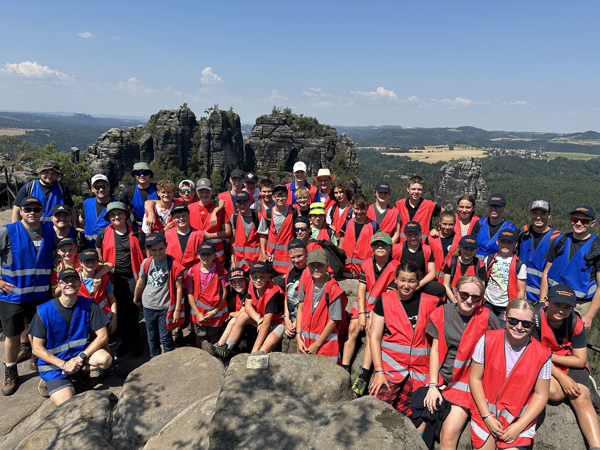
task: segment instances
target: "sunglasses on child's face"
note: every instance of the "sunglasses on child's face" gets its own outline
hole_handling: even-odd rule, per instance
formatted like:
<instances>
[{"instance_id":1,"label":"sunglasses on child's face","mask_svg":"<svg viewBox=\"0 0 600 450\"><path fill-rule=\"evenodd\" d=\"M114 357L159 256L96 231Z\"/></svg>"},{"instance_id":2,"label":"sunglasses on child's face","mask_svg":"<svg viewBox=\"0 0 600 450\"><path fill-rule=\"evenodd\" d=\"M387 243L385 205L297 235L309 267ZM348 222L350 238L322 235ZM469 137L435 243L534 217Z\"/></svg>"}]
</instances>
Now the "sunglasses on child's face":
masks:
<instances>
[{"instance_id":1,"label":"sunglasses on child's face","mask_svg":"<svg viewBox=\"0 0 600 450\"><path fill-rule=\"evenodd\" d=\"M306 227L297 227L295 228L296 232L303 231L307 231L308 227L304 226Z\"/></svg>"},{"instance_id":2,"label":"sunglasses on child's face","mask_svg":"<svg viewBox=\"0 0 600 450\"><path fill-rule=\"evenodd\" d=\"M532 327L534 322L526 320L522 320L512 317L507 317L506 320L511 326L517 326L519 322L522 324L523 328L528 329Z\"/></svg>"},{"instance_id":3,"label":"sunglasses on child's face","mask_svg":"<svg viewBox=\"0 0 600 450\"><path fill-rule=\"evenodd\" d=\"M192 189L180 189L180 193L183 194L193 194L194 190Z\"/></svg>"},{"instance_id":4,"label":"sunglasses on child's face","mask_svg":"<svg viewBox=\"0 0 600 450\"><path fill-rule=\"evenodd\" d=\"M473 303L477 303L481 302L482 298L482 296L480 295L473 295L463 291L460 291L458 292L461 299L461 300L466 301L469 297L471 298Z\"/></svg>"}]
</instances>

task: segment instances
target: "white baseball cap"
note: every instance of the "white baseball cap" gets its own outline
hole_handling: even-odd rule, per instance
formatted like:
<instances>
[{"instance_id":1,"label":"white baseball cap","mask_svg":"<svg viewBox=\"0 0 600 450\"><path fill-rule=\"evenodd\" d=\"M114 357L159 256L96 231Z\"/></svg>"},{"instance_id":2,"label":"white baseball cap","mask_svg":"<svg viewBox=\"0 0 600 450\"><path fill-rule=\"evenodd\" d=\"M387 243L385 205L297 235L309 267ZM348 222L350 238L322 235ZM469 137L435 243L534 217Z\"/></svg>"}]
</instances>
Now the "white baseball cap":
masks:
<instances>
[{"instance_id":1,"label":"white baseball cap","mask_svg":"<svg viewBox=\"0 0 600 450\"><path fill-rule=\"evenodd\" d=\"M182 181L179 183L179 189L180 189L185 186L189 187L193 189L195 188L195 183L191 180L187 179Z\"/></svg>"},{"instance_id":2,"label":"white baseball cap","mask_svg":"<svg viewBox=\"0 0 600 450\"><path fill-rule=\"evenodd\" d=\"M296 162L293 167L293 172L302 171L307 171L307 167L304 162L298 161L300 162Z\"/></svg>"},{"instance_id":3,"label":"white baseball cap","mask_svg":"<svg viewBox=\"0 0 600 450\"><path fill-rule=\"evenodd\" d=\"M101 174L96 174L98 175L94 175L91 180L91 184L94 185L95 182L99 180L102 180L107 182L108 184L109 182L109 181L107 177L105 175Z\"/></svg>"}]
</instances>

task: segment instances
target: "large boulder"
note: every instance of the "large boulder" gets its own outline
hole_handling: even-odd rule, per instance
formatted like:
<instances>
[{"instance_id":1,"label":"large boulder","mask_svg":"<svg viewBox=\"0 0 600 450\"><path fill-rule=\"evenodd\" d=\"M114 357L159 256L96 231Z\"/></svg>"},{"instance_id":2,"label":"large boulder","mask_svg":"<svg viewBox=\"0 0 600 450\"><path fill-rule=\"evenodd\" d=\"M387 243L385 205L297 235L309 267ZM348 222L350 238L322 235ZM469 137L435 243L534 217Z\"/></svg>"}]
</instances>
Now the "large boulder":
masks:
<instances>
[{"instance_id":1,"label":"large boulder","mask_svg":"<svg viewBox=\"0 0 600 450\"><path fill-rule=\"evenodd\" d=\"M464 157L456 160L452 159L438 170L435 180L435 202L446 209L451 210L455 209L457 200L463 195L469 194L474 196L478 203L484 204L487 199L487 187L482 177L482 164L480 158L474 158Z\"/></svg>"},{"instance_id":2,"label":"large boulder","mask_svg":"<svg viewBox=\"0 0 600 450\"><path fill-rule=\"evenodd\" d=\"M197 400L220 390L225 374L225 370L221 362L204 351L190 347L183 347L156 357L129 374L123 386L115 413L113 446L120 448L137 448L142 446L173 419Z\"/></svg>"}]
</instances>

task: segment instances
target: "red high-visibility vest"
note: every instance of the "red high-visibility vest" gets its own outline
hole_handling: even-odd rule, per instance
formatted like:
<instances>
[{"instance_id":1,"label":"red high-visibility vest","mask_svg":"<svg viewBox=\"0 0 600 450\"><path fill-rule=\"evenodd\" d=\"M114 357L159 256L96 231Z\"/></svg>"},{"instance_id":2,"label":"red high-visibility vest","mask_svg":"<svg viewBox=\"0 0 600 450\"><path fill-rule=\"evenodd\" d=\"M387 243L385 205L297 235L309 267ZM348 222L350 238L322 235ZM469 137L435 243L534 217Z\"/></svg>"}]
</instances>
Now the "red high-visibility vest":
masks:
<instances>
[{"instance_id":1,"label":"red high-visibility vest","mask_svg":"<svg viewBox=\"0 0 600 450\"><path fill-rule=\"evenodd\" d=\"M478 222L480 218L474 215L473 215L471 219L467 234L468 235L472 234L472 230L474 225ZM455 221L454 232L460 236L462 234L461 232L459 219L458 214L455 214Z\"/></svg>"},{"instance_id":2,"label":"red high-visibility vest","mask_svg":"<svg viewBox=\"0 0 600 450\"><path fill-rule=\"evenodd\" d=\"M169 275L170 297L168 311L167 313L166 326L168 330L172 330L184 324L185 320L185 294L182 286L182 295L179 319L175 322L171 320L177 305L177 292L176 283L178 275L182 273L184 269L184 266L167 254L167 258L171 258L172 266ZM152 256L146 260L144 267L144 272L147 278L149 266L152 260ZM183 283L183 277L182 279L182 285Z\"/></svg>"},{"instance_id":3,"label":"red high-visibility vest","mask_svg":"<svg viewBox=\"0 0 600 450\"><path fill-rule=\"evenodd\" d=\"M86 286L82 281L77 295L92 299L97 303L105 314L109 320L112 318L112 313L111 306L106 293L106 288L110 280L108 274L102 275L100 287L94 290L91 295ZM82 276L82 272L79 268L80 277Z\"/></svg>"},{"instance_id":4,"label":"red high-visibility vest","mask_svg":"<svg viewBox=\"0 0 600 450\"><path fill-rule=\"evenodd\" d=\"M332 220L331 226L335 229L337 237L340 237L340 231L342 227L346 222L352 218L352 203L348 204L346 208L343 209L341 214L339 214L340 210L338 207L337 203L334 203L328 212Z\"/></svg>"},{"instance_id":5,"label":"red high-visibility vest","mask_svg":"<svg viewBox=\"0 0 600 450\"><path fill-rule=\"evenodd\" d=\"M204 239L204 230L198 230L192 227L189 236L186 247L183 253L182 252L176 227L173 227L166 231L165 234L167 245L166 253L171 256L177 261L185 267L185 269L189 269L199 262L198 251L200 245Z\"/></svg>"},{"instance_id":6,"label":"red high-visibility vest","mask_svg":"<svg viewBox=\"0 0 600 450\"><path fill-rule=\"evenodd\" d=\"M467 409L470 407L470 399L469 378L471 363L471 358L477 343L481 337L487 331L490 309L477 306L474 311L471 319L462 334L455 361L452 377L447 387L443 391L444 398L453 403ZM440 369L446 358L448 351L448 347L445 337L445 328L444 313L445 307L440 307L433 311L431 318L431 322L435 325L438 332L438 358ZM438 382L442 385L443 381L440 375ZM447 307L455 307L454 303Z\"/></svg>"},{"instance_id":7,"label":"red high-visibility vest","mask_svg":"<svg viewBox=\"0 0 600 450\"><path fill-rule=\"evenodd\" d=\"M192 268L194 284L194 294L195 303L201 313L206 314L214 309L219 305L221 297L221 282L223 278L227 273L220 264L216 263L216 272L211 278L207 285L202 289L200 282L201 262ZM226 300L213 318L207 321L198 322L194 313L190 312L192 322L202 326L209 326L218 327L226 321L229 316Z\"/></svg>"},{"instance_id":8,"label":"red high-visibility vest","mask_svg":"<svg viewBox=\"0 0 600 450\"><path fill-rule=\"evenodd\" d=\"M252 228L250 234L246 238L242 215L238 212L235 229L234 255L233 256L236 268L242 268L247 271L249 270L251 264L258 261L260 256L260 236L257 232L256 226L252 223Z\"/></svg>"},{"instance_id":9,"label":"red high-visibility vest","mask_svg":"<svg viewBox=\"0 0 600 450\"><path fill-rule=\"evenodd\" d=\"M530 339L529 343L507 378L506 376L505 351L505 330L492 330L485 333L484 373L482 383L489 411L494 413L504 429L517 420L522 414L531 401L540 370L551 356L551 352L535 339ZM475 448L480 448L489 437L489 432L474 401L471 396L471 435L472 443ZM514 447L531 445L535 434L535 426L537 417L519 435L516 440L509 444L497 440L497 447Z\"/></svg>"},{"instance_id":10,"label":"red high-visibility vest","mask_svg":"<svg viewBox=\"0 0 600 450\"><path fill-rule=\"evenodd\" d=\"M151 233L158 232L164 229L165 227L159 218L159 216L157 210L157 205L155 204L153 210L154 208L155 220L155 225L150 229ZM173 222L173 218L170 214L169 217L167 221L167 224ZM146 209L144 213L146 218L147 216L148 218L148 212Z\"/></svg>"},{"instance_id":11,"label":"red high-visibility vest","mask_svg":"<svg viewBox=\"0 0 600 450\"><path fill-rule=\"evenodd\" d=\"M278 232L276 232L272 213L268 213L273 209L267 210L266 215L271 217L268 236L266 245L268 254L272 256L273 265L273 269L279 273L284 274L292 264L287 251L287 245L294 237L294 226L293 222L294 218L293 208L288 206L287 214L281 227Z\"/></svg>"},{"instance_id":12,"label":"red high-visibility vest","mask_svg":"<svg viewBox=\"0 0 600 450\"><path fill-rule=\"evenodd\" d=\"M375 264L375 257L365 260L361 266L365 274L366 283L365 310L367 312L371 312L382 294L386 291L390 284L394 281L396 269L399 264L399 262L393 259L390 260L383 271L378 278L376 278L374 268ZM351 318L358 318L358 302L355 300L351 310Z\"/></svg>"},{"instance_id":13,"label":"red high-visibility vest","mask_svg":"<svg viewBox=\"0 0 600 450\"><path fill-rule=\"evenodd\" d=\"M390 205L389 204L386 212L382 221L379 225L379 230L386 233L391 237L394 235L399 218L400 213L398 209ZM372 220L376 222L375 205L373 204L369 206L367 213L367 217Z\"/></svg>"},{"instance_id":14,"label":"red high-visibility vest","mask_svg":"<svg viewBox=\"0 0 600 450\"><path fill-rule=\"evenodd\" d=\"M454 274L450 274L451 276L451 281L450 285L455 287L459 279L463 276L471 275L474 276L479 277L479 273L480 269L484 266L483 262L474 256L472 261L467 270L466 273L462 273L462 267L458 258L458 256L452 256L449 262L446 263L451 269L453 264L455 266L455 270Z\"/></svg>"},{"instance_id":15,"label":"red high-visibility vest","mask_svg":"<svg viewBox=\"0 0 600 450\"><path fill-rule=\"evenodd\" d=\"M209 233L217 233L221 231L221 227L225 222L224 217L225 211L221 210L217 215L217 225L213 227L210 226L210 216L215 207L215 203L211 202L210 206L205 207L198 201L197 203L188 205L190 212L190 225L197 230L202 230ZM206 242L210 242L214 244L215 248L215 263L223 264L225 260L223 238L215 238L213 239L207 239Z\"/></svg>"},{"instance_id":16,"label":"red high-visibility vest","mask_svg":"<svg viewBox=\"0 0 600 450\"><path fill-rule=\"evenodd\" d=\"M264 318L266 306L274 295L280 294L283 301L283 293L281 289L275 284L270 280L265 290L262 295L258 299L256 296L256 292L254 287L250 287L249 291L251 295L252 305L258 314ZM271 323L271 325L284 324L283 316L283 312L281 313L273 313Z\"/></svg>"},{"instance_id":17,"label":"red high-visibility vest","mask_svg":"<svg viewBox=\"0 0 600 450\"><path fill-rule=\"evenodd\" d=\"M346 221L346 228L343 243L343 249L346 253L347 258L345 263L344 274L344 278L358 278L363 261L373 256L371 248L371 239L377 227L375 221L367 219L358 237L355 236L355 218Z\"/></svg>"},{"instance_id":18,"label":"red high-visibility vest","mask_svg":"<svg viewBox=\"0 0 600 450\"><path fill-rule=\"evenodd\" d=\"M559 345L556 340L555 336L547 320L546 314L547 306L544 306L540 315L541 343L554 354L561 356L572 355L572 344L571 339L573 334L574 336L581 332L584 326L583 322L575 313L571 313L576 322L572 335L567 331L563 344ZM562 373L567 373L569 368L563 365L557 363L553 363Z\"/></svg>"},{"instance_id":19,"label":"red high-visibility vest","mask_svg":"<svg viewBox=\"0 0 600 450\"><path fill-rule=\"evenodd\" d=\"M140 267L143 260L143 256L141 250L138 239L133 236L133 232L132 225L127 224L128 230L132 268L135 280L137 279L140 271ZM114 239L114 229L112 224L105 228L105 233L102 245L102 256L105 262L115 265L116 261L116 249Z\"/></svg>"},{"instance_id":20,"label":"red high-visibility vest","mask_svg":"<svg viewBox=\"0 0 600 450\"><path fill-rule=\"evenodd\" d=\"M430 232L430 224L432 215L436 205L435 203L429 200L423 199L413 219L421 225L422 237L424 238L428 236ZM400 243L407 239L406 238L404 232L404 226L411 220L409 214L406 204L407 198L402 198L395 204L400 213L402 221L400 239Z\"/></svg>"},{"instance_id":21,"label":"red high-visibility vest","mask_svg":"<svg viewBox=\"0 0 600 450\"><path fill-rule=\"evenodd\" d=\"M518 280L517 275L517 267L522 267L519 265L517 266L518 256L514 255L509 268L508 294L509 301L517 298L518 294L518 288L517 284ZM492 269L493 265L496 261L498 253L496 253L488 260L486 269L488 281L490 280L490 276Z\"/></svg>"},{"instance_id":22,"label":"red high-visibility vest","mask_svg":"<svg viewBox=\"0 0 600 450\"><path fill-rule=\"evenodd\" d=\"M329 302L340 296L342 312L346 309L347 298L345 293L334 279L330 278L326 283L323 295L314 312L312 307L313 303L313 292L314 280L311 278L301 285L305 292L304 303L302 318L302 329L301 336L307 349L312 344L318 340L325 327L329 321ZM342 328L342 321L346 320L342 314L342 318L337 324L320 349L317 354L325 355L337 364L341 364L341 350L343 343L341 334Z\"/></svg>"},{"instance_id":23,"label":"red high-visibility vest","mask_svg":"<svg viewBox=\"0 0 600 450\"><path fill-rule=\"evenodd\" d=\"M443 275L444 277L443 269L445 265L449 260L453 251L458 248L461 237L460 234L455 234L451 246L447 253L445 258L441 242L440 236L434 238L430 236L425 239L424 242L431 247L434 256L436 272L436 280L441 283L443 283Z\"/></svg>"},{"instance_id":24,"label":"red high-visibility vest","mask_svg":"<svg viewBox=\"0 0 600 450\"><path fill-rule=\"evenodd\" d=\"M426 334L425 330L430 321L431 314L435 309L439 301L437 297L423 293L421 294L417 323L414 331L396 291L389 291L382 294L381 299L383 305L386 328L391 332L389 336L384 335L381 342L382 362L384 373L389 382L396 384L401 382L410 375L411 391L425 385L429 370L429 358L431 343L431 338Z\"/></svg>"},{"instance_id":25,"label":"red high-visibility vest","mask_svg":"<svg viewBox=\"0 0 600 450\"><path fill-rule=\"evenodd\" d=\"M228 216L231 217L237 210L236 206L232 199L232 195L230 191L226 191L219 194L218 193L218 198L224 201L224 209ZM250 194L251 198L253 198L252 195L254 194Z\"/></svg>"}]
</instances>

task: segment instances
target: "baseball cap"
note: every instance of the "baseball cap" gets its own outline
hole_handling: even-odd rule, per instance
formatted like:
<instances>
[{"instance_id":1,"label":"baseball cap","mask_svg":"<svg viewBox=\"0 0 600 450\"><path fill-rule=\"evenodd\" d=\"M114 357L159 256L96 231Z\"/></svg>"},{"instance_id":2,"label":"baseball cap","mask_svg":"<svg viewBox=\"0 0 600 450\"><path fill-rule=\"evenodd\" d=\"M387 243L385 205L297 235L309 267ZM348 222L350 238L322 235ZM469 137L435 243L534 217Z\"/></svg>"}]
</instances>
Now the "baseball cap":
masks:
<instances>
[{"instance_id":1,"label":"baseball cap","mask_svg":"<svg viewBox=\"0 0 600 450\"><path fill-rule=\"evenodd\" d=\"M307 264L314 263L328 264L328 261L327 256L325 250L319 249L313 249L315 250L311 250L308 254L307 260Z\"/></svg>"},{"instance_id":2,"label":"baseball cap","mask_svg":"<svg viewBox=\"0 0 600 450\"><path fill-rule=\"evenodd\" d=\"M73 276L78 278L79 280L79 274L75 269L71 268L64 268L59 274L58 280L60 281L68 277L69 277Z\"/></svg>"},{"instance_id":3,"label":"baseball cap","mask_svg":"<svg viewBox=\"0 0 600 450\"><path fill-rule=\"evenodd\" d=\"M506 205L506 201L505 197L501 194L492 194L489 198L487 204L488 205L493 205L504 206Z\"/></svg>"},{"instance_id":4,"label":"baseball cap","mask_svg":"<svg viewBox=\"0 0 600 450\"><path fill-rule=\"evenodd\" d=\"M180 182L178 188L180 189L184 187L189 187L193 189L194 189L195 185L193 181L188 179L187 179Z\"/></svg>"},{"instance_id":5,"label":"baseball cap","mask_svg":"<svg viewBox=\"0 0 600 450\"><path fill-rule=\"evenodd\" d=\"M74 239L72 238L67 237L60 239L56 246L58 248L59 248L64 245L76 245L76 243Z\"/></svg>"},{"instance_id":6,"label":"baseball cap","mask_svg":"<svg viewBox=\"0 0 600 450\"><path fill-rule=\"evenodd\" d=\"M230 174L230 178L239 178L243 179L245 176L243 171L239 169L234 169Z\"/></svg>"},{"instance_id":7,"label":"baseball cap","mask_svg":"<svg viewBox=\"0 0 600 450\"><path fill-rule=\"evenodd\" d=\"M51 160L47 160L42 163L42 164L40 168L38 168L37 172L40 173L45 170L53 170L60 174L62 174L60 167L56 161Z\"/></svg>"},{"instance_id":8,"label":"baseball cap","mask_svg":"<svg viewBox=\"0 0 600 450\"><path fill-rule=\"evenodd\" d=\"M314 202L316 203L311 203L309 211L309 216L312 215L325 215L326 213L324 204L319 202Z\"/></svg>"},{"instance_id":9,"label":"baseball cap","mask_svg":"<svg viewBox=\"0 0 600 450\"><path fill-rule=\"evenodd\" d=\"M391 189L389 183L383 182L381 182L377 184L375 188L375 191L380 192L384 192L391 193Z\"/></svg>"},{"instance_id":10,"label":"baseball cap","mask_svg":"<svg viewBox=\"0 0 600 450\"><path fill-rule=\"evenodd\" d=\"M463 236L459 242L459 247L472 248L477 249L478 247L478 243L476 237L472 235L465 235L467 236Z\"/></svg>"},{"instance_id":11,"label":"baseball cap","mask_svg":"<svg viewBox=\"0 0 600 450\"><path fill-rule=\"evenodd\" d=\"M269 271L268 267L266 263L261 261L260 261L253 263L250 268L249 273L250 274L257 272L262 273L268 273Z\"/></svg>"},{"instance_id":12,"label":"baseball cap","mask_svg":"<svg viewBox=\"0 0 600 450\"><path fill-rule=\"evenodd\" d=\"M55 216L57 213L62 212L66 213L70 215L71 213L70 209L65 205L63 204L58 204L54 206L51 213L52 216Z\"/></svg>"},{"instance_id":13,"label":"baseball cap","mask_svg":"<svg viewBox=\"0 0 600 450\"><path fill-rule=\"evenodd\" d=\"M570 213L571 214L578 213L582 213L588 216L594 220L595 220L595 211L590 207L585 205L581 205L574 208L573 209Z\"/></svg>"},{"instance_id":14,"label":"baseball cap","mask_svg":"<svg viewBox=\"0 0 600 450\"><path fill-rule=\"evenodd\" d=\"M250 199L248 192L244 191L240 191L235 195L234 200L235 202L240 201L249 201Z\"/></svg>"},{"instance_id":15,"label":"baseball cap","mask_svg":"<svg viewBox=\"0 0 600 450\"><path fill-rule=\"evenodd\" d=\"M405 225L404 232L404 233L409 232L421 232L421 225L416 221L410 221Z\"/></svg>"},{"instance_id":16,"label":"baseball cap","mask_svg":"<svg viewBox=\"0 0 600 450\"><path fill-rule=\"evenodd\" d=\"M288 189L286 185L282 184L277 184L273 189L272 193L274 194L279 191L285 191L286 195L288 193Z\"/></svg>"},{"instance_id":17,"label":"baseball cap","mask_svg":"<svg viewBox=\"0 0 600 450\"><path fill-rule=\"evenodd\" d=\"M235 268L237 269L231 270L229 276L229 280L238 279L247 279L248 277L248 273L244 270L240 268Z\"/></svg>"},{"instance_id":18,"label":"baseball cap","mask_svg":"<svg viewBox=\"0 0 600 450\"><path fill-rule=\"evenodd\" d=\"M564 303L569 305L573 307L577 307L577 298L575 293L573 289L569 286L565 284L558 284L551 287L548 291L547 297L550 302L560 303Z\"/></svg>"},{"instance_id":19,"label":"baseball cap","mask_svg":"<svg viewBox=\"0 0 600 450\"><path fill-rule=\"evenodd\" d=\"M292 239L288 244L287 249L288 251L294 249L306 249L306 245L303 240L297 239Z\"/></svg>"},{"instance_id":20,"label":"baseball cap","mask_svg":"<svg viewBox=\"0 0 600 450\"><path fill-rule=\"evenodd\" d=\"M95 182L100 180L109 183L109 181L107 177L105 175L101 174L97 174L93 176L91 180L91 185L94 185Z\"/></svg>"},{"instance_id":21,"label":"baseball cap","mask_svg":"<svg viewBox=\"0 0 600 450\"><path fill-rule=\"evenodd\" d=\"M204 189L208 190L212 189L212 185L211 181L207 178L201 178L203 179L199 179L196 184L196 190L199 190Z\"/></svg>"},{"instance_id":22,"label":"baseball cap","mask_svg":"<svg viewBox=\"0 0 600 450\"><path fill-rule=\"evenodd\" d=\"M80 261L94 260L99 261L99 257L97 252L95 249L89 248L91 249L86 249L80 253Z\"/></svg>"},{"instance_id":23,"label":"baseball cap","mask_svg":"<svg viewBox=\"0 0 600 450\"><path fill-rule=\"evenodd\" d=\"M137 171L144 170L150 171L152 174L152 171L148 163L146 162L139 162L134 164L133 168L130 173L133 176L135 176L135 172Z\"/></svg>"},{"instance_id":24,"label":"baseball cap","mask_svg":"<svg viewBox=\"0 0 600 450\"><path fill-rule=\"evenodd\" d=\"M146 236L145 241L145 245L148 246L166 242L166 238L163 234L154 232Z\"/></svg>"},{"instance_id":25,"label":"baseball cap","mask_svg":"<svg viewBox=\"0 0 600 450\"><path fill-rule=\"evenodd\" d=\"M513 242L517 242L518 238L518 231L515 229L502 229L498 234L498 236L497 240L504 240Z\"/></svg>"},{"instance_id":26,"label":"baseball cap","mask_svg":"<svg viewBox=\"0 0 600 450\"><path fill-rule=\"evenodd\" d=\"M293 172L300 171L307 171L307 167L306 164L300 161L299 161L295 163L293 167Z\"/></svg>"},{"instance_id":27,"label":"baseball cap","mask_svg":"<svg viewBox=\"0 0 600 450\"><path fill-rule=\"evenodd\" d=\"M127 210L125 205L121 202L116 201L118 202L110 202L107 207L106 210L106 214L105 212L104 218L106 221L110 221L109 220L108 216L110 211L117 210L122 210L126 212L127 214Z\"/></svg>"},{"instance_id":28,"label":"baseball cap","mask_svg":"<svg viewBox=\"0 0 600 450\"><path fill-rule=\"evenodd\" d=\"M391 237L387 233L379 231L372 236L371 241L371 245L376 242L379 241L383 242L389 245L393 245Z\"/></svg>"},{"instance_id":29,"label":"baseball cap","mask_svg":"<svg viewBox=\"0 0 600 450\"><path fill-rule=\"evenodd\" d=\"M245 183L246 182L248 181L256 183L257 181L257 175L253 172L249 172L245 174L244 179Z\"/></svg>"},{"instance_id":30,"label":"baseball cap","mask_svg":"<svg viewBox=\"0 0 600 450\"><path fill-rule=\"evenodd\" d=\"M303 223L308 226L311 226L310 221L307 217L303 216L298 216L294 222L295 224L298 223Z\"/></svg>"},{"instance_id":31,"label":"baseball cap","mask_svg":"<svg viewBox=\"0 0 600 450\"><path fill-rule=\"evenodd\" d=\"M199 245L198 254L210 254L215 253L215 249L214 245L210 242L203 242L200 246Z\"/></svg>"},{"instance_id":32,"label":"baseball cap","mask_svg":"<svg viewBox=\"0 0 600 450\"><path fill-rule=\"evenodd\" d=\"M547 212L550 212L550 206L548 202L544 200L537 200L532 203L532 204L529 211L533 211L535 209L541 209Z\"/></svg>"},{"instance_id":33,"label":"baseball cap","mask_svg":"<svg viewBox=\"0 0 600 450\"><path fill-rule=\"evenodd\" d=\"M171 216L172 216L177 213L183 212L187 212L189 215L189 209L187 205L179 204L181 205L176 205L172 208L171 212Z\"/></svg>"},{"instance_id":34,"label":"baseball cap","mask_svg":"<svg viewBox=\"0 0 600 450\"><path fill-rule=\"evenodd\" d=\"M19 206L22 207L27 206L33 204L38 204L42 206L43 206L43 203L36 197L32 196L28 196L22 200Z\"/></svg>"}]
</instances>

